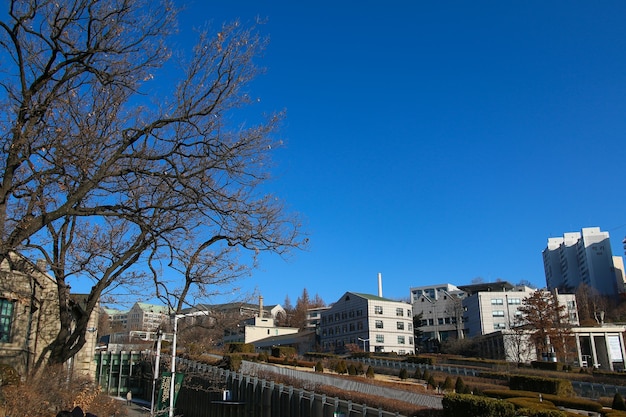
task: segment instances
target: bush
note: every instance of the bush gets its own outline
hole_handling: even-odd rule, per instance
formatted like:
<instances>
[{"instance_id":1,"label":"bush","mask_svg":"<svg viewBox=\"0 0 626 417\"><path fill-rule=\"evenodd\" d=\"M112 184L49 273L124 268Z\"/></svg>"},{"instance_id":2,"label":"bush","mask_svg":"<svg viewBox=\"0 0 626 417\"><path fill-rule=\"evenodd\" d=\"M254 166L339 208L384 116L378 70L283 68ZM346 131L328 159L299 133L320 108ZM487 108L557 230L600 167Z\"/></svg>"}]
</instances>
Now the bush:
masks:
<instances>
[{"instance_id":1,"label":"bush","mask_svg":"<svg viewBox=\"0 0 626 417\"><path fill-rule=\"evenodd\" d=\"M324 372L324 368L323 365L321 361L318 361L315 365L315 372L323 373Z\"/></svg>"},{"instance_id":2,"label":"bush","mask_svg":"<svg viewBox=\"0 0 626 417\"><path fill-rule=\"evenodd\" d=\"M422 379L422 373L420 369L418 368L417 368L414 373L413 376L414 379Z\"/></svg>"},{"instance_id":3,"label":"bush","mask_svg":"<svg viewBox=\"0 0 626 417\"><path fill-rule=\"evenodd\" d=\"M566 364L558 362L535 361L531 361L531 367L537 369L556 371L561 371L565 369Z\"/></svg>"},{"instance_id":4,"label":"bush","mask_svg":"<svg viewBox=\"0 0 626 417\"><path fill-rule=\"evenodd\" d=\"M455 388L455 392L460 394L465 393L465 389L466 387L461 377L457 377L454 388Z\"/></svg>"},{"instance_id":5,"label":"bush","mask_svg":"<svg viewBox=\"0 0 626 417\"><path fill-rule=\"evenodd\" d=\"M552 402L556 406L562 406L568 408L597 412L602 411L602 405L598 402L581 398L564 397L556 395L542 394L543 400ZM506 390L502 389L503 390L486 390L482 393L487 396L501 399L505 399L517 397L523 397L538 398L539 392L527 391Z\"/></svg>"},{"instance_id":6,"label":"bush","mask_svg":"<svg viewBox=\"0 0 626 417\"><path fill-rule=\"evenodd\" d=\"M511 390L531 391L570 397L574 396L575 394L571 381L562 379L550 378L522 375L512 375L509 380L509 386Z\"/></svg>"},{"instance_id":7,"label":"bush","mask_svg":"<svg viewBox=\"0 0 626 417\"><path fill-rule=\"evenodd\" d=\"M77 405L83 410L99 416L123 415L123 403L103 393L98 386L87 379L75 375L70 379L62 367L49 367L38 377L32 377L26 383L17 385L6 385L2 387L2 393L4 397L3 412L12 417L54 417L60 410L71 410Z\"/></svg>"},{"instance_id":8,"label":"bush","mask_svg":"<svg viewBox=\"0 0 626 417\"><path fill-rule=\"evenodd\" d=\"M450 376L446 376L446 377L442 385L442 389L445 391L450 391L454 389L455 387L455 386Z\"/></svg>"},{"instance_id":9,"label":"bush","mask_svg":"<svg viewBox=\"0 0 626 417\"><path fill-rule=\"evenodd\" d=\"M366 377L369 378L374 378L375 374L374 372L374 368L371 366L370 365L367 369L366 373Z\"/></svg>"},{"instance_id":10,"label":"bush","mask_svg":"<svg viewBox=\"0 0 626 417\"><path fill-rule=\"evenodd\" d=\"M343 374L347 373L348 369L347 368L346 362L345 360L341 360L337 362L334 369L338 374Z\"/></svg>"},{"instance_id":11,"label":"bush","mask_svg":"<svg viewBox=\"0 0 626 417\"><path fill-rule=\"evenodd\" d=\"M257 358L259 361L266 362L268 361L268 356L267 352L263 352L265 351L259 353Z\"/></svg>"},{"instance_id":12,"label":"bush","mask_svg":"<svg viewBox=\"0 0 626 417\"><path fill-rule=\"evenodd\" d=\"M224 357L224 358L226 362L226 366L228 370L238 372L240 369L242 362L242 356L237 354L229 354Z\"/></svg>"},{"instance_id":13,"label":"bush","mask_svg":"<svg viewBox=\"0 0 626 417\"><path fill-rule=\"evenodd\" d=\"M437 385L433 376L431 375L428 380L427 382L428 386L434 389L438 386Z\"/></svg>"},{"instance_id":14,"label":"bush","mask_svg":"<svg viewBox=\"0 0 626 417\"><path fill-rule=\"evenodd\" d=\"M401 380L405 380L408 379L408 371L404 368L402 368L399 372L399 377Z\"/></svg>"},{"instance_id":15,"label":"bush","mask_svg":"<svg viewBox=\"0 0 626 417\"><path fill-rule=\"evenodd\" d=\"M254 353L254 346L255 345L238 342L234 343L229 343L227 346L227 352L230 353Z\"/></svg>"},{"instance_id":16,"label":"bush","mask_svg":"<svg viewBox=\"0 0 626 417\"><path fill-rule=\"evenodd\" d=\"M405 361L409 363L421 364L432 365L436 363L435 358L431 357L411 356L410 356L405 359Z\"/></svg>"},{"instance_id":17,"label":"bush","mask_svg":"<svg viewBox=\"0 0 626 417\"><path fill-rule=\"evenodd\" d=\"M0 364L0 386L11 385L16 385L20 383L20 378L18 373L12 366L5 364Z\"/></svg>"},{"instance_id":18,"label":"bush","mask_svg":"<svg viewBox=\"0 0 626 417\"><path fill-rule=\"evenodd\" d=\"M619 410L626 411L626 403L625 403L623 398L619 393L615 393L612 404L611 408L615 410Z\"/></svg>"},{"instance_id":19,"label":"bush","mask_svg":"<svg viewBox=\"0 0 626 417\"><path fill-rule=\"evenodd\" d=\"M424 381L428 381L430 379L431 375L429 371L428 370L424 370L423 375L422 373L422 378Z\"/></svg>"},{"instance_id":20,"label":"bush","mask_svg":"<svg viewBox=\"0 0 626 417\"><path fill-rule=\"evenodd\" d=\"M272 347L271 354L275 357L294 357L296 356L296 352L295 348L287 346L275 346L277 347Z\"/></svg>"},{"instance_id":21,"label":"bush","mask_svg":"<svg viewBox=\"0 0 626 417\"><path fill-rule=\"evenodd\" d=\"M357 375L357 371L355 365L352 363L351 362L348 366L347 371L348 371L348 375L354 376Z\"/></svg>"},{"instance_id":22,"label":"bush","mask_svg":"<svg viewBox=\"0 0 626 417\"><path fill-rule=\"evenodd\" d=\"M443 399L442 403L445 415L457 417L515 417L515 409L514 405L508 402L485 397L462 394L446 394Z\"/></svg>"}]
</instances>

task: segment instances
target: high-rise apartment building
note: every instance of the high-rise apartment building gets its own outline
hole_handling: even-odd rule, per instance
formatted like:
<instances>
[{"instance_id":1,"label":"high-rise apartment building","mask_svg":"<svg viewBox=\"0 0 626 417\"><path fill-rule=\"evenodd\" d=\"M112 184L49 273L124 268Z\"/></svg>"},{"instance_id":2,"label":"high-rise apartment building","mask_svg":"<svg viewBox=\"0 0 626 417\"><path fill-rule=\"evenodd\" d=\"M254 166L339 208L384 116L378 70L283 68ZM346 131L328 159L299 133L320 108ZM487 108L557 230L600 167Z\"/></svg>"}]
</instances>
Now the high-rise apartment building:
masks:
<instances>
[{"instance_id":1,"label":"high-rise apartment building","mask_svg":"<svg viewBox=\"0 0 626 417\"><path fill-rule=\"evenodd\" d=\"M581 232L565 233L563 237L549 238L547 246L543 253L544 266L547 288L550 290L557 289L561 292L574 292L583 283L592 288L602 295L618 296L618 287L613 257L610 242L609 233L601 231L599 227L591 227L583 228Z\"/></svg>"}]
</instances>

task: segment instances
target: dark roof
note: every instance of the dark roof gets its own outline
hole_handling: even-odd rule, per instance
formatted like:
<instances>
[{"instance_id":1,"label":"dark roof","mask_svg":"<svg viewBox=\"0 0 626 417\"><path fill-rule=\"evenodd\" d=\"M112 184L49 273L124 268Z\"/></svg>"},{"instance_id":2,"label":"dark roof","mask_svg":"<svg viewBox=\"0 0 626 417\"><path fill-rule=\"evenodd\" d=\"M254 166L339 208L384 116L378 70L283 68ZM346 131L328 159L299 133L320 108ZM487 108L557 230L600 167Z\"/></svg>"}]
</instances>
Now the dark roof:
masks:
<instances>
[{"instance_id":1,"label":"dark roof","mask_svg":"<svg viewBox=\"0 0 626 417\"><path fill-rule=\"evenodd\" d=\"M458 286L459 289L466 292L469 295L479 292L498 291L508 291L516 287L515 286L506 281L497 281L499 282L487 283L482 283L474 284L470 285Z\"/></svg>"}]
</instances>

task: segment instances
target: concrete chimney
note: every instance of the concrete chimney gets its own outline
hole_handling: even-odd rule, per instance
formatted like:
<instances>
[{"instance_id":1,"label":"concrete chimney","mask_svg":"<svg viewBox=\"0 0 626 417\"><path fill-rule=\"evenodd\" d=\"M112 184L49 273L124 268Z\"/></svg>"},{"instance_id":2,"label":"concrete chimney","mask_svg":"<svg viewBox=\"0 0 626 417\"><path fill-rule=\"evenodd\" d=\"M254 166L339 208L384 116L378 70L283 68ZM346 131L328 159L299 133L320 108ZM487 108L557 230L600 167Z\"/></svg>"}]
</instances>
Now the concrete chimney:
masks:
<instances>
[{"instance_id":1,"label":"concrete chimney","mask_svg":"<svg viewBox=\"0 0 626 417\"><path fill-rule=\"evenodd\" d=\"M382 288L382 273L379 272L378 275L378 296L382 298L383 297Z\"/></svg>"},{"instance_id":2,"label":"concrete chimney","mask_svg":"<svg viewBox=\"0 0 626 417\"><path fill-rule=\"evenodd\" d=\"M263 318L263 296L259 296L259 318Z\"/></svg>"}]
</instances>

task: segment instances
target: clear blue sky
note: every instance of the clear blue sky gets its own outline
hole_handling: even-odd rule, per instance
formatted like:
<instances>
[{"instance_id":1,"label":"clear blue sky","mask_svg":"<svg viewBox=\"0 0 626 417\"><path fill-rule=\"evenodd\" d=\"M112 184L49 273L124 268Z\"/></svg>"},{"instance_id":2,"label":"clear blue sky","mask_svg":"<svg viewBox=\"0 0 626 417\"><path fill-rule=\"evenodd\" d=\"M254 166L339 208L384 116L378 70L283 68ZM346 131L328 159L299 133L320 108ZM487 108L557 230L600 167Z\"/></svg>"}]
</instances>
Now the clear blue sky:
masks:
<instances>
[{"instance_id":1,"label":"clear blue sky","mask_svg":"<svg viewBox=\"0 0 626 417\"><path fill-rule=\"evenodd\" d=\"M304 288L331 304L346 291L377 293L377 272L383 273L383 296L407 299L410 287L440 283L467 284L479 276L487 282L500 278L515 283L526 279L538 286L545 286L541 253L549 238L595 225L610 232L614 255L624 255L621 242L626 234L624 187L626 172L626 1L332 1L205 1L188 2L180 24L184 32L209 20L215 25L238 18L244 25L260 17L268 21L258 29L271 40L261 63L268 71L251 85L252 94L262 99L253 111L287 110L287 118L280 133L287 147L277 152L272 190L305 218L311 246L286 261L274 256L264 257L260 269L240 283L246 290L258 289L267 304L282 303L288 294L293 304Z\"/></svg>"}]
</instances>

